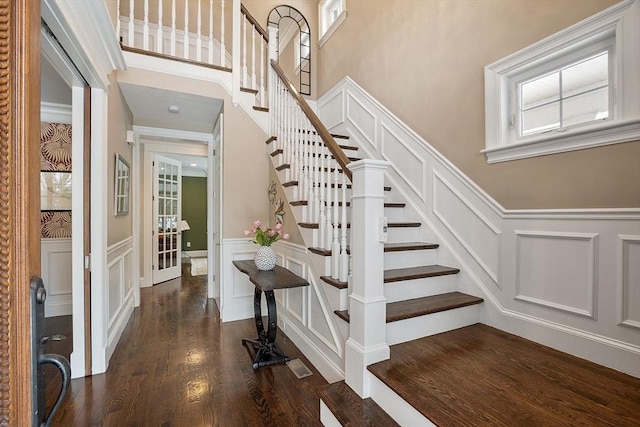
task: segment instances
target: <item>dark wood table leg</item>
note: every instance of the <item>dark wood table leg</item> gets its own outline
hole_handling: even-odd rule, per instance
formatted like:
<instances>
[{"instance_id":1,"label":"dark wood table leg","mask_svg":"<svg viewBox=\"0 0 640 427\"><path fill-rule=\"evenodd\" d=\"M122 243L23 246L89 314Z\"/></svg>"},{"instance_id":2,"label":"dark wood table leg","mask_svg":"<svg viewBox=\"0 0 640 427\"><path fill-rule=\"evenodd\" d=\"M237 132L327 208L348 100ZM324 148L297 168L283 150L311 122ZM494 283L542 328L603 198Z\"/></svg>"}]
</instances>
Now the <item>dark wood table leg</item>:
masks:
<instances>
[{"instance_id":1,"label":"dark wood table leg","mask_svg":"<svg viewBox=\"0 0 640 427\"><path fill-rule=\"evenodd\" d=\"M265 331L262 318L261 307L261 297L262 291L256 288L254 292L254 315L257 333L258 337L257 340L251 339L243 339L242 343L255 352L253 366L254 370L264 366L268 366L287 362L291 359L279 349L275 343L277 328L277 310L275 298L273 290L264 291L267 303L268 317L267 331Z\"/></svg>"}]
</instances>

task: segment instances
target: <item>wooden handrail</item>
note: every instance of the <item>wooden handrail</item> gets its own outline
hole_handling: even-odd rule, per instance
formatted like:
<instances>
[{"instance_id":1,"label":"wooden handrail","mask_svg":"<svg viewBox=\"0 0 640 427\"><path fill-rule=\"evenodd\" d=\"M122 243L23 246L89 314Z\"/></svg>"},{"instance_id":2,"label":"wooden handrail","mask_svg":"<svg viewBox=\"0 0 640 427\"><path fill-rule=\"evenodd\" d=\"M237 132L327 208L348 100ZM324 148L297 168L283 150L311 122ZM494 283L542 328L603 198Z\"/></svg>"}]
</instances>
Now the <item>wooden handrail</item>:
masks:
<instances>
[{"instance_id":1,"label":"wooden handrail","mask_svg":"<svg viewBox=\"0 0 640 427\"><path fill-rule=\"evenodd\" d=\"M342 169L344 174L351 180L352 176L351 172L346 166L351 162L348 157L336 142L330 133L317 116L293 84L287 77L283 70L276 61L272 59L271 64L276 73L283 82L298 104L318 133Z\"/></svg>"},{"instance_id":2,"label":"wooden handrail","mask_svg":"<svg viewBox=\"0 0 640 427\"><path fill-rule=\"evenodd\" d=\"M268 33L264 30L258 22L250 13L245 7L245 6L241 4L241 12L262 36L264 40L268 43L269 41L269 37Z\"/></svg>"}]
</instances>

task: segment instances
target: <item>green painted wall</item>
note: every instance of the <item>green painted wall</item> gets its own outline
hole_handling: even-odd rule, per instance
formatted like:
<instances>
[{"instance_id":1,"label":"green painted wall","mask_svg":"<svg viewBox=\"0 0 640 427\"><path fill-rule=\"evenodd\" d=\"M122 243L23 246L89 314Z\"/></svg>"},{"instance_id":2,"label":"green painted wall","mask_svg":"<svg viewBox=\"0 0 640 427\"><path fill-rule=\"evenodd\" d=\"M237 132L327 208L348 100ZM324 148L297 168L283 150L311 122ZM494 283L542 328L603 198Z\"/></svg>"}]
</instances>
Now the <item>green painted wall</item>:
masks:
<instances>
[{"instance_id":1,"label":"green painted wall","mask_svg":"<svg viewBox=\"0 0 640 427\"><path fill-rule=\"evenodd\" d=\"M201 177L192 177L182 176L182 219L188 222L191 229L183 232L182 249L186 251L203 250L207 250L207 178ZM187 242L191 242L191 247L187 248Z\"/></svg>"}]
</instances>

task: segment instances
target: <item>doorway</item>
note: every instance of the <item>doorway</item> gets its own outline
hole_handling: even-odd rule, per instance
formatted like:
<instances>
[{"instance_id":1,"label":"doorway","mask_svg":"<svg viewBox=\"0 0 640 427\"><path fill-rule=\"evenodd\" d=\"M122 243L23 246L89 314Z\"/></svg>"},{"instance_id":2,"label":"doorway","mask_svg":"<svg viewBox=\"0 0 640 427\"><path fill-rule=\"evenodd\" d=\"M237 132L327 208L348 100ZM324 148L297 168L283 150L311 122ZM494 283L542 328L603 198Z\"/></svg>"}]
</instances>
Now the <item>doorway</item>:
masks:
<instances>
[{"instance_id":1,"label":"doorway","mask_svg":"<svg viewBox=\"0 0 640 427\"><path fill-rule=\"evenodd\" d=\"M153 223L155 227L153 234L153 247L152 284L156 284L179 277L181 274L182 222L182 162L156 154L153 161Z\"/></svg>"}]
</instances>

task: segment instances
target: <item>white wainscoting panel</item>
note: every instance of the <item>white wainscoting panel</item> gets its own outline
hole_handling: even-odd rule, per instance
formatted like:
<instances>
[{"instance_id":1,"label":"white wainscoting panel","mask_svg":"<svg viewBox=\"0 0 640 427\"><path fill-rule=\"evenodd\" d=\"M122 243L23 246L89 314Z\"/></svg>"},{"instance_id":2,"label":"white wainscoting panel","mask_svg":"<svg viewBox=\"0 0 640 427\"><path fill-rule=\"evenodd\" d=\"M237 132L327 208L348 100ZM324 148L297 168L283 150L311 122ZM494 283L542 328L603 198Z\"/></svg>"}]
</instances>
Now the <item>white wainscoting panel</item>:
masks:
<instances>
[{"instance_id":1,"label":"white wainscoting panel","mask_svg":"<svg viewBox=\"0 0 640 427\"><path fill-rule=\"evenodd\" d=\"M338 126L343 123L344 109L344 92L340 90L335 92L323 102L322 106L317 105L318 111L323 119L323 122L328 129Z\"/></svg>"},{"instance_id":2,"label":"white wainscoting panel","mask_svg":"<svg viewBox=\"0 0 640 427\"><path fill-rule=\"evenodd\" d=\"M595 318L596 265L596 253L597 234L516 231L517 240L516 247L516 299L583 316Z\"/></svg>"},{"instance_id":3,"label":"white wainscoting panel","mask_svg":"<svg viewBox=\"0 0 640 427\"><path fill-rule=\"evenodd\" d=\"M347 99L346 116L354 125L369 144L376 148L377 134L377 123L375 115L367 108L367 106L355 99L351 94L347 94Z\"/></svg>"},{"instance_id":4,"label":"white wainscoting panel","mask_svg":"<svg viewBox=\"0 0 640 427\"><path fill-rule=\"evenodd\" d=\"M381 124L381 136L380 140L381 146L381 153L384 159L396 165L403 165L403 169L398 169L398 173L423 202L425 199L425 160L404 142L405 139L400 137L384 124Z\"/></svg>"},{"instance_id":5,"label":"white wainscoting panel","mask_svg":"<svg viewBox=\"0 0 640 427\"><path fill-rule=\"evenodd\" d=\"M221 247L222 255L221 276L220 280L221 286L221 307L219 307L222 322L226 322L252 318L254 317L253 302L255 286L249 281L248 276L237 269L232 263L232 261L239 260L253 260L255 253L259 247L246 238L235 238L233 239L223 239ZM263 314L266 315L266 306L263 295Z\"/></svg>"},{"instance_id":6,"label":"white wainscoting panel","mask_svg":"<svg viewBox=\"0 0 640 427\"><path fill-rule=\"evenodd\" d=\"M407 202L403 218L422 222L419 239L439 243L437 263L462 269L456 278L456 290L483 297L485 301L480 307L483 322L498 328L635 376L640 376L640 242L640 208L608 209L576 209L506 210L432 146L347 76L318 100L319 115L330 131L351 136L349 143L360 148L359 156L390 161L385 180L392 188L390 200Z\"/></svg>"},{"instance_id":7,"label":"white wainscoting panel","mask_svg":"<svg viewBox=\"0 0 640 427\"><path fill-rule=\"evenodd\" d=\"M279 325L287 335L314 365L327 380L333 382L344 378L343 344L346 338L342 336L336 324L337 320L332 310L328 309L328 303L322 289L323 284L318 283L313 273L310 255L304 247L286 242L280 241L273 245L276 253L284 259L283 265L309 282L311 286L285 290L284 304L278 309Z\"/></svg>"},{"instance_id":8,"label":"white wainscoting panel","mask_svg":"<svg viewBox=\"0 0 640 427\"><path fill-rule=\"evenodd\" d=\"M619 324L634 328L640 330L640 236L620 235L619 238L619 296Z\"/></svg>"},{"instance_id":9,"label":"white wainscoting panel","mask_svg":"<svg viewBox=\"0 0 640 427\"><path fill-rule=\"evenodd\" d=\"M72 246L70 237L61 239L41 239L41 273L47 295L45 302L45 317L68 315L72 315Z\"/></svg>"},{"instance_id":10,"label":"white wainscoting panel","mask_svg":"<svg viewBox=\"0 0 640 427\"><path fill-rule=\"evenodd\" d=\"M495 283L499 285L498 280L500 245L500 239L501 231L477 209L443 177L438 171L433 171L433 196L432 208L435 215L459 241Z\"/></svg>"},{"instance_id":11,"label":"white wainscoting panel","mask_svg":"<svg viewBox=\"0 0 640 427\"><path fill-rule=\"evenodd\" d=\"M134 309L134 301L132 284L134 279L132 266L133 254L133 237L129 237L107 248L107 290L107 305L106 309L107 317L107 338L106 355L107 365L110 358L114 351Z\"/></svg>"}]
</instances>

